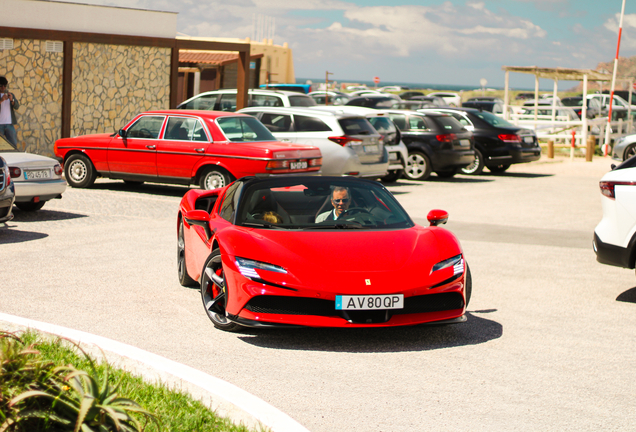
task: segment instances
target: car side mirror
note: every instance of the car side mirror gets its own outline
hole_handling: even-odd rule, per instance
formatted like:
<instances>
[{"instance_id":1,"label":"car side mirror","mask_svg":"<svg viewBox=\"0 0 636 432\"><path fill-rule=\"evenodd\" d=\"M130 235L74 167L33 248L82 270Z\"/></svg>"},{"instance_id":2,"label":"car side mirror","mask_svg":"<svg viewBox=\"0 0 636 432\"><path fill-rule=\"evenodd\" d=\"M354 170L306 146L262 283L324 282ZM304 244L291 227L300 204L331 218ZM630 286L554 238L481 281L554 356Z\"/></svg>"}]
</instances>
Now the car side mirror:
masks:
<instances>
[{"instance_id":1,"label":"car side mirror","mask_svg":"<svg viewBox=\"0 0 636 432\"><path fill-rule=\"evenodd\" d=\"M119 136L123 138L126 138L127 136L127 131L124 129L120 129L118 132Z\"/></svg>"},{"instance_id":2,"label":"car side mirror","mask_svg":"<svg viewBox=\"0 0 636 432\"><path fill-rule=\"evenodd\" d=\"M209 228L210 215L207 211L203 210L192 210L185 212L184 217L185 221L190 225L194 225L203 227L206 234L208 240L211 236L210 226Z\"/></svg>"},{"instance_id":3,"label":"car side mirror","mask_svg":"<svg viewBox=\"0 0 636 432\"><path fill-rule=\"evenodd\" d=\"M427 218L431 226L436 226L441 225L447 223L449 216L448 212L444 210L435 209L428 212Z\"/></svg>"}]
</instances>

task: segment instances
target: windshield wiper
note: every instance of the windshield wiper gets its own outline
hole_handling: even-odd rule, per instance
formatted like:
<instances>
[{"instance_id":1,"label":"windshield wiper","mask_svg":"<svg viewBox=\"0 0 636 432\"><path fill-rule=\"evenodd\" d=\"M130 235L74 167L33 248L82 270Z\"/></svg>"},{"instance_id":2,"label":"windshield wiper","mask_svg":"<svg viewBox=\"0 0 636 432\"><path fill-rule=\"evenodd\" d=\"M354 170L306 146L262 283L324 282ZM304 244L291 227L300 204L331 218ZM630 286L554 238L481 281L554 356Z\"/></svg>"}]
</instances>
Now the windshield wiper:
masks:
<instances>
[{"instance_id":1,"label":"windshield wiper","mask_svg":"<svg viewBox=\"0 0 636 432\"><path fill-rule=\"evenodd\" d=\"M284 228L274 224L266 223L248 222L244 222L241 224L242 226L253 227L265 228L280 229L286 229Z\"/></svg>"}]
</instances>

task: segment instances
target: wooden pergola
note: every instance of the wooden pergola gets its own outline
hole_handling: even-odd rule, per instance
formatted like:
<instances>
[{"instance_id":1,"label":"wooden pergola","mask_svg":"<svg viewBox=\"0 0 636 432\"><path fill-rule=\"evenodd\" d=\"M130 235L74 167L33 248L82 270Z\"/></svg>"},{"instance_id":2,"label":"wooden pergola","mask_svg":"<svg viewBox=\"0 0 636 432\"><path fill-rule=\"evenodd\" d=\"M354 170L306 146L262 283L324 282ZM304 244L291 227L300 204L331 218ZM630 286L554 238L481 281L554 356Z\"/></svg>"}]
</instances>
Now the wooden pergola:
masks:
<instances>
[{"instance_id":1,"label":"wooden pergola","mask_svg":"<svg viewBox=\"0 0 636 432\"><path fill-rule=\"evenodd\" d=\"M502 68L505 72L504 113L505 119L509 118L508 112L509 100L509 72L531 74L535 76L535 83L534 98L535 104L534 109L536 122L537 117L539 90L539 78L552 79L554 82L553 90L552 113L553 121L555 118L558 83L559 80L576 81L583 81L583 100L581 116L582 123L582 142L586 142L587 138L587 102L588 81L598 81L603 82L612 80L612 75L589 69L558 68L543 68L535 66L528 66L524 67L514 66L503 66Z\"/></svg>"},{"instance_id":2,"label":"wooden pergola","mask_svg":"<svg viewBox=\"0 0 636 432\"><path fill-rule=\"evenodd\" d=\"M177 98L179 56L179 50L229 51L238 52L237 103L237 110L247 106L249 81L250 43L236 43L169 38L79 32L10 27L0 27L0 36L9 38L22 39L55 40L63 42L62 102L61 138L70 137L71 129L71 111L73 59L73 44L77 42L115 45L144 46L167 48L171 48L170 81L170 99L169 106L174 109L178 103Z\"/></svg>"}]
</instances>

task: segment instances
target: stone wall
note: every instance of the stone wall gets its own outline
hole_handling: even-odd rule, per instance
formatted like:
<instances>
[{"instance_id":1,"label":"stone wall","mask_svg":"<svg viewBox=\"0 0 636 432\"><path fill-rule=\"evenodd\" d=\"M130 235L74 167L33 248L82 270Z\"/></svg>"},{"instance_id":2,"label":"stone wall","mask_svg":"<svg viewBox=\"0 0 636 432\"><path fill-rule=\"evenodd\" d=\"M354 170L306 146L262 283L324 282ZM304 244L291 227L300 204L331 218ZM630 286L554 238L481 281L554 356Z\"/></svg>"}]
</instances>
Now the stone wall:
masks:
<instances>
[{"instance_id":1,"label":"stone wall","mask_svg":"<svg viewBox=\"0 0 636 432\"><path fill-rule=\"evenodd\" d=\"M137 113L153 109L169 109L170 83L170 48L125 46L84 43L74 43L71 136L93 133L111 133L123 126ZM8 88L18 99L21 106L16 112L18 123L16 127L19 149L52 157L54 142L61 137L63 52L46 52L46 40L14 39L14 49L0 51L0 76L5 75L9 82Z\"/></svg>"},{"instance_id":2,"label":"stone wall","mask_svg":"<svg viewBox=\"0 0 636 432\"><path fill-rule=\"evenodd\" d=\"M141 47L84 43L75 43L74 46L71 136L95 133L112 133L122 127L138 113L149 110L169 108L170 82L170 48Z\"/></svg>"},{"instance_id":3,"label":"stone wall","mask_svg":"<svg viewBox=\"0 0 636 432\"><path fill-rule=\"evenodd\" d=\"M17 122L16 128L19 149L48 156L53 156L53 146L56 139L60 138L61 128L62 86L61 78L62 74L63 54L54 52L46 52L45 41L37 40L15 39L13 50L0 50L0 75L6 76L9 82L8 88L17 98L21 106L16 112Z\"/></svg>"}]
</instances>

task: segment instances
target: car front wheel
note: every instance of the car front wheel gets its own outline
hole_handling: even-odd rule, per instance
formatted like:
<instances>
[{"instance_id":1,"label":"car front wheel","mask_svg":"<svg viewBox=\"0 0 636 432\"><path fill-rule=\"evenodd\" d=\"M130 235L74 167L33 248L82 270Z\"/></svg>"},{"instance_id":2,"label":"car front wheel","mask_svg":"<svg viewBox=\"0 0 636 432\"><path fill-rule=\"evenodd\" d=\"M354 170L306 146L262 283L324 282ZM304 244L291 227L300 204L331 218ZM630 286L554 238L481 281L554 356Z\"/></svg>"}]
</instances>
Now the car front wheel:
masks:
<instances>
[{"instance_id":1,"label":"car front wheel","mask_svg":"<svg viewBox=\"0 0 636 432\"><path fill-rule=\"evenodd\" d=\"M97 175L96 171L92 163L88 157L82 154L73 154L68 158L64 164L64 167L66 180L70 186L77 188L87 188L93 185L96 179Z\"/></svg>"},{"instance_id":2,"label":"car front wheel","mask_svg":"<svg viewBox=\"0 0 636 432\"><path fill-rule=\"evenodd\" d=\"M228 296L228 289L226 280L224 274L220 250L218 248L213 250L205 264L203 270L200 283L202 300L206 314L216 328L226 331L233 332L241 331L243 328L239 325L230 321L226 316L226 307Z\"/></svg>"},{"instance_id":3,"label":"car front wheel","mask_svg":"<svg viewBox=\"0 0 636 432\"><path fill-rule=\"evenodd\" d=\"M199 185L202 189L208 190L220 188L224 187L230 183L230 179L228 174L221 168L214 167L206 169L202 174L200 178Z\"/></svg>"},{"instance_id":4,"label":"car front wheel","mask_svg":"<svg viewBox=\"0 0 636 432\"><path fill-rule=\"evenodd\" d=\"M424 180L428 179L431 173L431 168L430 159L423 153L418 151L414 151L409 153L404 171L404 176L411 180Z\"/></svg>"}]
</instances>

